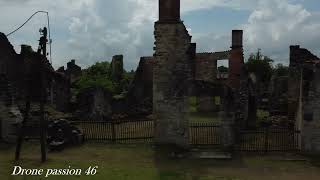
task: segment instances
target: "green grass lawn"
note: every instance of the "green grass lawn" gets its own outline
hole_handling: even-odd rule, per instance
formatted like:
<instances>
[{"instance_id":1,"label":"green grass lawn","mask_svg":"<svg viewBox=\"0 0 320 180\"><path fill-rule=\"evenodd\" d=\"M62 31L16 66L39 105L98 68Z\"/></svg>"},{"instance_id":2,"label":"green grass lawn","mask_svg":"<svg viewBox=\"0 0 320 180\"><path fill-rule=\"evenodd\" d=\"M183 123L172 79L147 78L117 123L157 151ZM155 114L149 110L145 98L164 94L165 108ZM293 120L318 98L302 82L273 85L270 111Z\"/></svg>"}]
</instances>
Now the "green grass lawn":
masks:
<instances>
[{"instance_id":1,"label":"green grass lawn","mask_svg":"<svg viewBox=\"0 0 320 180\"><path fill-rule=\"evenodd\" d=\"M312 180L320 180L320 167L310 161L281 161L277 159L283 159L283 156L275 156L259 157L249 156L245 158L236 158L233 160L226 161L191 159L170 159L165 156L157 155L151 146L137 145L118 145L96 144L85 144L79 147L69 148L61 152L49 153L47 162L43 164L40 163L40 154L39 156L40 147L36 143L28 143L24 144L22 155L22 159L18 162L13 162L14 152L14 147L0 146L0 180L15 179L57 179L61 180L68 179L91 179L114 180L210 180L268 180L272 179L287 180L303 179ZM85 169L91 166L98 166L98 173L94 176L88 176L82 175L81 177L71 176L52 176L48 178L40 177L12 177L10 174L15 164L19 165L25 168L66 168L70 167Z\"/></svg>"},{"instance_id":2,"label":"green grass lawn","mask_svg":"<svg viewBox=\"0 0 320 180\"><path fill-rule=\"evenodd\" d=\"M205 113L195 112L191 112L189 113L190 123L213 123L211 122L219 124L222 120L222 118L220 114L218 113L220 112L211 112Z\"/></svg>"}]
</instances>

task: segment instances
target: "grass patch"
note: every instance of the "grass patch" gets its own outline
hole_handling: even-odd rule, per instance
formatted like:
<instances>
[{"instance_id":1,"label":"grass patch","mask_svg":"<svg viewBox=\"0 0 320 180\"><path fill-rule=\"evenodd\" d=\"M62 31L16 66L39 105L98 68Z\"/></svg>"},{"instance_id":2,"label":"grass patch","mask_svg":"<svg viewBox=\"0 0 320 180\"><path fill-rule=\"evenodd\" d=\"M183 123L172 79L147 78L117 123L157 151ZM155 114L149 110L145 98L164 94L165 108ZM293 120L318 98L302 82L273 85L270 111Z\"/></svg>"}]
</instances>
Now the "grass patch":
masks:
<instances>
[{"instance_id":1,"label":"grass patch","mask_svg":"<svg viewBox=\"0 0 320 180\"><path fill-rule=\"evenodd\" d=\"M191 116L189 116L191 124L192 123L198 123L196 122L201 123L211 122L220 123L222 121L222 117L220 116L218 112L201 113L197 112L192 112L188 114Z\"/></svg>"},{"instance_id":2,"label":"grass patch","mask_svg":"<svg viewBox=\"0 0 320 180\"><path fill-rule=\"evenodd\" d=\"M0 179L44 179L44 177L14 177L10 176L13 166L17 164L25 168L65 168L69 167L85 169L91 166L99 166L97 175L88 177L83 175L81 177L71 176L52 176L46 179L72 180L73 179L95 179L118 180L213 180L248 180L252 179L267 180L272 179L291 180L292 178L301 179L315 180L320 178L320 168L313 165L307 162L286 162L271 160L266 157L249 157L227 161L221 161L198 159L170 159L166 157L158 155L151 146L137 145L119 145L97 144L85 144L79 147L69 148L61 152L49 153L47 163L40 164L40 148L38 143L24 143L21 159L18 163L13 161L14 153L14 146L0 146Z\"/></svg>"}]
</instances>

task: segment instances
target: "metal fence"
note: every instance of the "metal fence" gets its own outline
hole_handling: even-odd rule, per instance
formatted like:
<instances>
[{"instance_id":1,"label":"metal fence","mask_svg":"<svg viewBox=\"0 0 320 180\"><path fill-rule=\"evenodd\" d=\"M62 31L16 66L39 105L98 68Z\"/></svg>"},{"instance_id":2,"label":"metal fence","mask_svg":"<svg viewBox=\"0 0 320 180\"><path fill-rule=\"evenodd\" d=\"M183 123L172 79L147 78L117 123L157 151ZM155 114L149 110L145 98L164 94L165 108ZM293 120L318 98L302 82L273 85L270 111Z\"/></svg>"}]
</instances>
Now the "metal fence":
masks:
<instances>
[{"instance_id":1,"label":"metal fence","mask_svg":"<svg viewBox=\"0 0 320 180\"><path fill-rule=\"evenodd\" d=\"M130 122L126 121L105 122L85 121L80 122L75 122L75 125L79 127L83 132L85 136L85 140L112 142L115 143L149 143L153 142L153 136L154 138L153 131L154 133L153 126L153 121L134 121Z\"/></svg>"},{"instance_id":2,"label":"metal fence","mask_svg":"<svg viewBox=\"0 0 320 180\"><path fill-rule=\"evenodd\" d=\"M142 120L140 121L118 121L110 122L82 121L73 122L73 124L81 129L85 136L85 141L96 141L110 143L130 144L141 143L154 143L154 121L148 120L149 121ZM279 151L283 152L299 150L300 138L300 132L292 128L269 127L267 128L260 128L253 130L247 130L235 129L235 136L236 142L234 148L236 151L245 152L268 152ZM222 130L221 125L210 122L202 122L200 123L191 123L189 126L189 144L195 146L217 146L221 145L222 139Z\"/></svg>"},{"instance_id":3,"label":"metal fence","mask_svg":"<svg viewBox=\"0 0 320 180\"><path fill-rule=\"evenodd\" d=\"M221 127L220 125L215 123L206 122L204 123L194 123L190 124L189 133L189 143L192 145L200 146L201 145L220 145L221 143Z\"/></svg>"},{"instance_id":4,"label":"metal fence","mask_svg":"<svg viewBox=\"0 0 320 180\"><path fill-rule=\"evenodd\" d=\"M238 132L237 139L236 148L238 151L255 152L267 152L280 151L282 152L299 150L299 143L300 131L296 130L293 128L286 128L270 127L265 128L261 128L254 130L241 130Z\"/></svg>"},{"instance_id":5,"label":"metal fence","mask_svg":"<svg viewBox=\"0 0 320 180\"><path fill-rule=\"evenodd\" d=\"M73 123L80 128L84 132L85 136L85 140L90 141L101 141L117 143L136 143L143 142L152 143L154 136L154 121L140 121L120 122L122 121L114 122L108 122L83 121ZM189 143L192 145L219 145L221 141L220 134L220 126L216 124L212 123L191 123L189 129Z\"/></svg>"}]
</instances>

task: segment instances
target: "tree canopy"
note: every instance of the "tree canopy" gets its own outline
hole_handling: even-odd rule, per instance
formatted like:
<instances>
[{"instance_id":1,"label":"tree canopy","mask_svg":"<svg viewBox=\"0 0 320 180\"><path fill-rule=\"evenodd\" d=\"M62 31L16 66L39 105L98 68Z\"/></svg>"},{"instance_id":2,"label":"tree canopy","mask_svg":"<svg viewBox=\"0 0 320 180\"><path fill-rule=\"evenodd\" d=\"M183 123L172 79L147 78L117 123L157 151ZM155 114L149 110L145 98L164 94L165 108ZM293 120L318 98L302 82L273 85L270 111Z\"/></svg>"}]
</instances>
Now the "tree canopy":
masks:
<instances>
[{"instance_id":1,"label":"tree canopy","mask_svg":"<svg viewBox=\"0 0 320 180\"><path fill-rule=\"evenodd\" d=\"M273 71L273 69L272 64L273 60L267 56L262 55L259 48L256 54L251 54L249 57L247 62L246 63L248 70L250 73L254 73L259 80L264 83L268 83L271 78Z\"/></svg>"},{"instance_id":2,"label":"tree canopy","mask_svg":"<svg viewBox=\"0 0 320 180\"><path fill-rule=\"evenodd\" d=\"M91 66L86 69L84 69L81 76L78 81L76 81L73 85L73 86L77 91L78 92L82 91L84 89L94 87L99 87L105 89L105 90L110 92L115 95L120 94L128 90L129 85L134 76L134 72L129 72L129 73L124 70L123 75L121 80L117 82L114 81L112 77L112 72L111 65L109 62L105 61L103 62L98 62Z\"/></svg>"}]
</instances>

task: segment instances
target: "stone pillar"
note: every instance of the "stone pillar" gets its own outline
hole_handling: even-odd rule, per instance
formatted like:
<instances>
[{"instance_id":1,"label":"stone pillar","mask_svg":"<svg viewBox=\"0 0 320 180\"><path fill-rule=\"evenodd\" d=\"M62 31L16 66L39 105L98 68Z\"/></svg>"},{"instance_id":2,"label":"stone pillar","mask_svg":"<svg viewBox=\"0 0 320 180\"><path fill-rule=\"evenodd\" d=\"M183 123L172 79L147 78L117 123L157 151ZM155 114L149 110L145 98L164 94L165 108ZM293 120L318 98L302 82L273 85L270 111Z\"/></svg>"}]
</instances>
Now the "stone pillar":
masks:
<instances>
[{"instance_id":1,"label":"stone pillar","mask_svg":"<svg viewBox=\"0 0 320 180\"><path fill-rule=\"evenodd\" d=\"M177 19L178 16L174 13L169 16L164 16L164 9L169 12L177 11L176 6L179 1L160 0L160 20L155 23L155 55L155 62L153 76L153 110L155 117L155 141L157 145L169 145L169 147L176 147L180 149L188 149L189 145L188 140L189 125L188 116L189 107L188 106L188 89L193 78L192 75L192 54L190 50L192 50L191 41L191 37L188 33L183 23ZM175 23L163 21L168 19L176 19ZM167 7L174 7L174 11L173 9Z\"/></svg>"},{"instance_id":2,"label":"stone pillar","mask_svg":"<svg viewBox=\"0 0 320 180\"><path fill-rule=\"evenodd\" d=\"M301 76L302 68L299 61L299 52L300 46L290 46L290 62L289 69L288 88L288 116L289 120L295 120L297 115L299 102L300 92Z\"/></svg>"},{"instance_id":3,"label":"stone pillar","mask_svg":"<svg viewBox=\"0 0 320 180\"><path fill-rule=\"evenodd\" d=\"M240 85L240 76L242 67L244 63L243 50L243 31L241 30L233 30L232 33L232 43L230 56L229 61L229 75L228 82L229 86L233 88L234 89L239 89Z\"/></svg>"},{"instance_id":4,"label":"stone pillar","mask_svg":"<svg viewBox=\"0 0 320 180\"><path fill-rule=\"evenodd\" d=\"M162 22L179 22L180 20L180 0L159 0L159 21Z\"/></svg>"},{"instance_id":5,"label":"stone pillar","mask_svg":"<svg viewBox=\"0 0 320 180\"><path fill-rule=\"evenodd\" d=\"M112 79L116 82L120 82L123 77L123 55L115 55L117 56L113 56L111 64L111 72L112 70L111 75Z\"/></svg>"},{"instance_id":6,"label":"stone pillar","mask_svg":"<svg viewBox=\"0 0 320 180\"><path fill-rule=\"evenodd\" d=\"M222 148L226 151L231 151L233 148L235 144L235 133L234 129L235 111L236 107L235 102L235 94L231 88L229 87L225 87L222 96L223 94L222 100L222 104L224 111L220 112L220 116L222 116L223 120L221 126L221 130Z\"/></svg>"}]
</instances>

